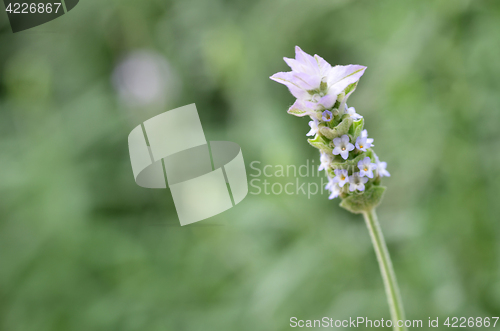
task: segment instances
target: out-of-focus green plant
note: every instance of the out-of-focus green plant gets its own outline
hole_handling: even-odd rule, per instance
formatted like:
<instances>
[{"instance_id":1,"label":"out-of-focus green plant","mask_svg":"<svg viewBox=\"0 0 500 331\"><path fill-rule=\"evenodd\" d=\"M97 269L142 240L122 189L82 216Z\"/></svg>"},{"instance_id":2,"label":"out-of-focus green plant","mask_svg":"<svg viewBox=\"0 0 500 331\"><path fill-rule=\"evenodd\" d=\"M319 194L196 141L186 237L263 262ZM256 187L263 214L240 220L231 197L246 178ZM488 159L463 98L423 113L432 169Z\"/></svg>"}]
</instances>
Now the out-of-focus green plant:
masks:
<instances>
[{"instance_id":1,"label":"out-of-focus green plant","mask_svg":"<svg viewBox=\"0 0 500 331\"><path fill-rule=\"evenodd\" d=\"M234 208L200 225L181 229L168 191L137 188L132 176L126 138L133 127L157 114L195 101L207 139L235 141L242 147L249 177L285 185L296 177L258 177L250 162L261 161L261 166L317 164L317 152L299 135L289 135L307 128L307 120L284 116L279 110L291 99L287 91L267 78L273 72L286 70L281 58L297 44L315 51L333 63L362 63L369 68L349 101L362 111L370 136L376 137L376 153L389 164L392 177L383 179L389 188L377 210L400 284L409 319L455 316L492 316L500 311L498 192L500 186L498 146L500 142L499 53L500 3L493 1L389 1L312 0L308 1L179 0L111 1L84 0L65 16L33 29L13 34L0 4L0 330L17 331L118 330L288 330L290 318L354 317L389 318L379 273L364 224L358 218L319 195L257 194L251 185L248 197ZM146 107L125 104L114 84L113 73L136 54L159 55L169 68L162 100Z\"/></svg>"}]
</instances>

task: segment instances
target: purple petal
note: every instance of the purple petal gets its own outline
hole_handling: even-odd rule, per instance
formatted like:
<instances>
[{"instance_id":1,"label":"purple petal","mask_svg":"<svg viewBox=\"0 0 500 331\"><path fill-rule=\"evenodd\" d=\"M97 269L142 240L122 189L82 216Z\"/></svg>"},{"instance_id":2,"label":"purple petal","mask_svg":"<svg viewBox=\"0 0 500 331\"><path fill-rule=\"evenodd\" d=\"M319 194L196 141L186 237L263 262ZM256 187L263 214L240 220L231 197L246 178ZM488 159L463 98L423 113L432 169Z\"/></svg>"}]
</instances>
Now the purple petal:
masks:
<instances>
[{"instance_id":1,"label":"purple petal","mask_svg":"<svg viewBox=\"0 0 500 331\"><path fill-rule=\"evenodd\" d=\"M328 82L331 87L332 92L339 94L341 92L348 86L358 81L363 74L366 69L366 67L358 65L349 65L345 66L334 66L330 72L328 79Z\"/></svg>"},{"instance_id":2,"label":"purple petal","mask_svg":"<svg viewBox=\"0 0 500 331\"><path fill-rule=\"evenodd\" d=\"M269 78L279 83L286 85L293 82L290 81L293 79L293 76L291 72L278 72Z\"/></svg>"},{"instance_id":3,"label":"purple petal","mask_svg":"<svg viewBox=\"0 0 500 331\"><path fill-rule=\"evenodd\" d=\"M321 57L319 55L315 54L314 57L318 65L320 73L321 76L323 77L327 76L331 69L332 68L330 64Z\"/></svg>"},{"instance_id":4,"label":"purple petal","mask_svg":"<svg viewBox=\"0 0 500 331\"><path fill-rule=\"evenodd\" d=\"M304 65L318 68L318 72L319 74L319 69L316 60L312 56L306 53L298 46L296 46L295 49L296 57L295 57L297 61Z\"/></svg>"},{"instance_id":5,"label":"purple petal","mask_svg":"<svg viewBox=\"0 0 500 331\"><path fill-rule=\"evenodd\" d=\"M330 111L326 110L322 113L322 117L323 121L328 122L330 122L333 118L332 113Z\"/></svg>"},{"instance_id":6,"label":"purple petal","mask_svg":"<svg viewBox=\"0 0 500 331\"><path fill-rule=\"evenodd\" d=\"M293 78L294 76L294 78L293 82L298 86L306 90L313 90L319 88L321 81L321 77L318 75L312 75L305 73L294 73Z\"/></svg>"},{"instance_id":7,"label":"purple petal","mask_svg":"<svg viewBox=\"0 0 500 331\"><path fill-rule=\"evenodd\" d=\"M288 87L292 95L296 97L298 99L303 99L309 96L308 92L298 86L296 79L291 72L278 72L269 78Z\"/></svg>"},{"instance_id":8,"label":"purple petal","mask_svg":"<svg viewBox=\"0 0 500 331\"><path fill-rule=\"evenodd\" d=\"M319 100L318 103L322 105L324 108L328 109L332 108L335 103L337 99L337 94L328 93Z\"/></svg>"},{"instance_id":9,"label":"purple petal","mask_svg":"<svg viewBox=\"0 0 500 331\"><path fill-rule=\"evenodd\" d=\"M293 105L289 108L287 112L291 114L296 116L301 117L312 114L312 110L304 105L304 104L301 100L297 99ZM293 111L296 110L298 111Z\"/></svg>"},{"instance_id":10,"label":"purple petal","mask_svg":"<svg viewBox=\"0 0 500 331\"><path fill-rule=\"evenodd\" d=\"M292 70L293 71L297 72L301 72L302 71L302 67L301 65L297 60L285 57L283 59Z\"/></svg>"},{"instance_id":11,"label":"purple petal","mask_svg":"<svg viewBox=\"0 0 500 331\"><path fill-rule=\"evenodd\" d=\"M338 197L339 195L339 193L337 192L332 192L330 196L329 195L329 200L331 200Z\"/></svg>"}]
</instances>

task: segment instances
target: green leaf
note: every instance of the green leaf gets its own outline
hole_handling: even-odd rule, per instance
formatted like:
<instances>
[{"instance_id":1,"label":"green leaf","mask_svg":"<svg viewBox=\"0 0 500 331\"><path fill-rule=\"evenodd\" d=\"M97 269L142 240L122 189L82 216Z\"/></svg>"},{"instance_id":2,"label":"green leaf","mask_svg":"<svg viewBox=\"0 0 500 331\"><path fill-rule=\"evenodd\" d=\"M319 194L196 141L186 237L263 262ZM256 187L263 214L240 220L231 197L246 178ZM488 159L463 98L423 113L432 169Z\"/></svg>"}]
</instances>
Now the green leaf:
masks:
<instances>
[{"instance_id":1,"label":"green leaf","mask_svg":"<svg viewBox=\"0 0 500 331\"><path fill-rule=\"evenodd\" d=\"M379 186L372 186L371 188L365 191L361 194L357 194L351 195L341 201L340 206L353 213L362 213L366 211L369 211L378 206L382 199L385 191L387 187Z\"/></svg>"},{"instance_id":2,"label":"green leaf","mask_svg":"<svg viewBox=\"0 0 500 331\"><path fill-rule=\"evenodd\" d=\"M327 142L319 135L318 135L313 139L309 139L307 140L309 144L310 144L314 147L323 151L326 153L332 153L332 148L329 147Z\"/></svg>"},{"instance_id":3,"label":"green leaf","mask_svg":"<svg viewBox=\"0 0 500 331\"><path fill-rule=\"evenodd\" d=\"M323 135L330 140L335 138L333 129L331 129L328 127L327 127L324 126L319 129L322 135Z\"/></svg>"},{"instance_id":4,"label":"green leaf","mask_svg":"<svg viewBox=\"0 0 500 331\"><path fill-rule=\"evenodd\" d=\"M346 116L335 128L331 129L327 127L320 128L320 132L326 137L331 140L335 138L340 137L345 134L347 134L352 123L352 119L348 116Z\"/></svg>"}]
</instances>

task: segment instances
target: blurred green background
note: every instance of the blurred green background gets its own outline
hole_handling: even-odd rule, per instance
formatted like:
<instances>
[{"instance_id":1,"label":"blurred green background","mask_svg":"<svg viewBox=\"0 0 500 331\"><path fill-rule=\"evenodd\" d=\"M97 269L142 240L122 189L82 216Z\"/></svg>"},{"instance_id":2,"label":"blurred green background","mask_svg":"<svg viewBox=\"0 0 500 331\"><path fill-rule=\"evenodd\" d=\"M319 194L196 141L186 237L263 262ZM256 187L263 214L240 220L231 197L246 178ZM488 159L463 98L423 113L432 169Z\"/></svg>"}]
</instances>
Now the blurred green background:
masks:
<instances>
[{"instance_id":1,"label":"blurred green background","mask_svg":"<svg viewBox=\"0 0 500 331\"><path fill-rule=\"evenodd\" d=\"M285 113L293 98L285 87L268 79L275 72L288 70L281 57L293 57L295 44L312 54L317 53L333 64L361 64L369 67L349 103L364 117L378 154L393 176L383 180L388 189L378 212L400 284L408 319L419 319L500 315L500 204L497 200L500 183L500 60L500 4L496 1L388 1L310 0L306 1L152 0L84 0L68 14L36 28L13 34L2 5L0 20L0 330L123 330L287 330L292 315L300 319L364 317L388 319L389 313L376 259L362 218L338 207L338 200L330 201L325 196L249 194L239 205L215 217L190 226L180 227L169 190L143 189L134 183L128 154L127 137L132 128L156 114L190 103L196 103L208 139L236 141L242 148L249 176L257 173L249 167L252 160L271 165L300 165L319 156L306 142L307 121ZM286 183L296 178L272 178L268 181Z\"/></svg>"}]
</instances>

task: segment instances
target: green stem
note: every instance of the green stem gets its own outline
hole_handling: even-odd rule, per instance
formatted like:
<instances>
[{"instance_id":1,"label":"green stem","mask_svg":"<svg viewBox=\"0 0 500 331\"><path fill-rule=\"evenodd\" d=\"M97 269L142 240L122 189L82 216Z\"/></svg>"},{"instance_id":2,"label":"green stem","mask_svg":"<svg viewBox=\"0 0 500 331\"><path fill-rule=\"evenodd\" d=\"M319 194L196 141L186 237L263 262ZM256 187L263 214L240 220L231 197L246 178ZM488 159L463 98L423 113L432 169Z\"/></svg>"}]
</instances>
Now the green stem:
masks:
<instances>
[{"instance_id":1,"label":"green stem","mask_svg":"<svg viewBox=\"0 0 500 331\"><path fill-rule=\"evenodd\" d=\"M363 213L370 235L374 247L381 272L390 309L391 317L394 330L398 330L403 331L407 328L403 326L402 327L398 326L398 321L402 321L405 322L404 310L395 274L386 244L374 209Z\"/></svg>"}]
</instances>

